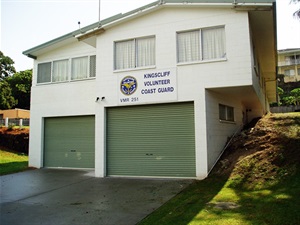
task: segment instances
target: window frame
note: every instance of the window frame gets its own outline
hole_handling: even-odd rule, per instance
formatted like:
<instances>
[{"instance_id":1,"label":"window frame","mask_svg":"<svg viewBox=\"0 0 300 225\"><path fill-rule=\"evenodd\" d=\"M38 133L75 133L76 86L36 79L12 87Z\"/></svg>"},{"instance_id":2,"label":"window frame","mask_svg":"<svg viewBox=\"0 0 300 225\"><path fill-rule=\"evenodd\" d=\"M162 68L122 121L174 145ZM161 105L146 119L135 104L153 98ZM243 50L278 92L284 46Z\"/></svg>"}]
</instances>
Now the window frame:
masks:
<instances>
[{"instance_id":1,"label":"window frame","mask_svg":"<svg viewBox=\"0 0 300 225\"><path fill-rule=\"evenodd\" d=\"M114 41L114 47L113 70L114 72L125 71L142 69L151 68L155 68L156 64L156 37L155 35L151 35L149 36L139 37L128 39ZM131 42L131 41L133 42L134 52L134 63L133 67L123 68L117 68L117 47L116 47L118 43ZM140 54L138 54L138 41L145 39L153 39L154 41L154 53L153 51L154 60L153 65L139 66L138 67L138 63L139 59L138 58Z\"/></svg>"},{"instance_id":2,"label":"window frame","mask_svg":"<svg viewBox=\"0 0 300 225\"><path fill-rule=\"evenodd\" d=\"M51 63L52 70L51 71L51 83L58 83L67 82L69 80L70 68L70 59L60 59L58 60L53 60ZM53 69L55 68L54 64L57 63L62 63L60 62L65 62L67 63L66 68L67 72L66 70L66 79L64 80L60 80L54 81L55 70ZM60 78L60 76L57 77Z\"/></svg>"},{"instance_id":3,"label":"window frame","mask_svg":"<svg viewBox=\"0 0 300 225\"><path fill-rule=\"evenodd\" d=\"M284 69L284 76L286 76L291 77L296 75L296 72L294 68L287 68L289 69Z\"/></svg>"},{"instance_id":4,"label":"window frame","mask_svg":"<svg viewBox=\"0 0 300 225\"><path fill-rule=\"evenodd\" d=\"M194 29L179 31L176 32L176 47L177 47L176 51L177 55L176 59L177 61L177 65L195 64L202 63L210 62L225 61L227 60L227 55L226 40L225 25L218 25L220 26L206 27L205 27ZM224 38L224 52L225 52L223 57L218 58L204 59L203 42L203 31L207 30L220 29L221 27L224 31L223 40ZM199 44L198 55L199 60L189 61L184 61L180 62L179 59L180 59L179 44L179 35L185 33L194 32L197 31L198 31L198 37L199 41L198 46Z\"/></svg>"},{"instance_id":5,"label":"window frame","mask_svg":"<svg viewBox=\"0 0 300 225\"><path fill-rule=\"evenodd\" d=\"M79 81L86 80L94 79L96 78L96 55L94 54L92 55L88 55L78 56L70 58L56 59L51 61L41 62L37 64L37 70L36 77L37 75L36 81L36 85L53 84L62 83ZM87 57L88 62L87 69L87 73L86 71L87 77L83 78L76 79L72 79L73 68L72 67L73 59L84 58ZM67 76L66 74L67 79L65 80L57 81L53 81L54 73L54 63L60 61L67 61ZM39 66L43 64L50 64L51 69L50 70L50 81L48 82L38 82L39 80ZM92 56L95 60L95 62L93 62L95 66L94 71L93 71L95 74L92 74L95 76L91 76L91 60Z\"/></svg>"},{"instance_id":6,"label":"window frame","mask_svg":"<svg viewBox=\"0 0 300 225\"><path fill-rule=\"evenodd\" d=\"M48 84L52 82L52 62L44 62L37 64L37 71L36 75L37 73L36 77L37 75L36 82L38 84ZM50 77L50 81L42 82L38 82L39 78L39 75L40 71L39 66L46 65L46 64L50 64L50 75L49 73Z\"/></svg>"},{"instance_id":7,"label":"window frame","mask_svg":"<svg viewBox=\"0 0 300 225\"><path fill-rule=\"evenodd\" d=\"M72 58L70 63L71 68L71 72L70 81L74 81L81 80L89 79L90 78L90 74L91 60L90 61L91 56L78 56L80 57L76 57ZM79 60L77 59L86 59L87 61L86 69L85 70L85 75L87 76L80 78L73 78L74 74L75 74L74 71L73 64L75 60Z\"/></svg>"},{"instance_id":8,"label":"window frame","mask_svg":"<svg viewBox=\"0 0 300 225\"><path fill-rule=\"evenodd\" d=\"M222 122L234 123L235 122L235 118L234 107L219 103L219 121ZM225 115L222 115L221 113L221 109L223 108ZM232 114L232 116L229 115Z\"/></svg>"}]
</instances>

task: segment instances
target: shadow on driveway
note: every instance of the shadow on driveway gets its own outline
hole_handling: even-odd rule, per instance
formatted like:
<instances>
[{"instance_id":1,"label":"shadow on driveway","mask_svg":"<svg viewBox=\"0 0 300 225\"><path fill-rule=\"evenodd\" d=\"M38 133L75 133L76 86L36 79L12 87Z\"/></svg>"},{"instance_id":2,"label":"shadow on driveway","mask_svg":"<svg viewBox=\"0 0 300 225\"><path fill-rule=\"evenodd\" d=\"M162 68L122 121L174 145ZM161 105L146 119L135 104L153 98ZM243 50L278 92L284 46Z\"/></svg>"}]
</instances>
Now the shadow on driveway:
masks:
<instances>
[{"instance_id":1,"label":"shadow on driveway","mask_svg":"<svg viewBox=\"0 0 300 225\"><path fill-rule=\"evenodd\" d=\"M101 224L108 225L112 224L127 225L135 224L152 212L193 182L192 180L165 179L138 179L116 178L94 178L94 171L72 170L41 169L39 170L27 171L9 175L1 176L1 191L0 208L1 212L0 221L1 225L19 224L26 225L54 225L52 224L61 225L78 224L97 225Z\"/></svg>"}]
</instances>

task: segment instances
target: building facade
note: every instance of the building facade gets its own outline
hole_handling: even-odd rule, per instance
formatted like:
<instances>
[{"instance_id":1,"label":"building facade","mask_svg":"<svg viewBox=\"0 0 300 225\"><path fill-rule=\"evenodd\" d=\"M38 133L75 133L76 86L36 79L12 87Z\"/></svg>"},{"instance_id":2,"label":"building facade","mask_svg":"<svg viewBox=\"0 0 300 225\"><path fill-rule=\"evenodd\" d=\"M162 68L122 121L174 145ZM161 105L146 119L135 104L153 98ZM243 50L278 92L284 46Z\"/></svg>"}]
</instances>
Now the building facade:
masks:
<instances>
[{"instance_id":1,"label":"building facade","mask_svg":"<svg viewBox=\"0 0 300 225\"><path fill-rule=\"evenodd\" d=\"M283 50L279 50L278 53L278 74L284 76L284 82L286 83L291 82L295 82L300 81L300 49L285 49Z\"/></svg>"},{"instance_id":2,"label":"building facade","mask_svg":"<svg viewBox=\"0 0 300 225\"><path fill-rule=\"evenodd\" d=\"M29 119L30 117L30 110L21 109L15 108L16 109L0 110L0 119L6 119L4 118L15 119Z\"/></svg>"},{"instance_id":3,"label":"building facade","mask_svg":"<svg viewBox=\"0 0 300 225\"><path fill-rule=\"evenodd\" d=\"M22 53L34 59L34 66L31 103L31 127L29 161L31 167L93 168L97 177L113 176L205 178L219 157L229 137L240 130L242 126L253 118L264 115L269 109L269 102L276 101L276 25L273 1L247 1L242 3L229 1L207 3L201 0L185 1L172 0L168 1L158 1L124 14L117 15L28 50Z\"/></svg>"}]
</instances>

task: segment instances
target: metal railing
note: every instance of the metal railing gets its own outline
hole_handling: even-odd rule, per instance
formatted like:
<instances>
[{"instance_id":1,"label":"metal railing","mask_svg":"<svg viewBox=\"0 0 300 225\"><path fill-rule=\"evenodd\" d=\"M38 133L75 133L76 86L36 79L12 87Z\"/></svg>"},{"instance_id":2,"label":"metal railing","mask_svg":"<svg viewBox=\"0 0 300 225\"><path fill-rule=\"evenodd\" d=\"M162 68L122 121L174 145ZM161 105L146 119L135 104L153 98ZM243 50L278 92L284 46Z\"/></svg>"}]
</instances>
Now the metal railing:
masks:
<instances>
[{"instance_id":1,"label":"metal railing","mask_svg":"<svg viewBox=\"0 0 300 225\"><path fill-rule=\"evenodd\" d=\"M292 60L280 61L278 62L278 66L285 66L296 65L300 65L300 59L290 59Z\"/></svg>"},{"instance_id":2,"label":"metal railing","mask_svg":"<svg viewBox=\"0 0 300 225\"><path fill-rule=\"evenodd\" d=\"M7 118L5 119L0 119L0 126L8 127L12 126L11 127L17 126L21 127L25 126L29 126L30 123L30 119L13 119Z\"/></svg>"},{"instance_id":3,"label":"metal railing","mask_svg":"<svg viewBox=\"0 0 300 225\"><path fill-rule=\"evenodd\" d=\"M271 114L272 113L280 113L295 112L299 112L300 110L300 106L277 106L275 107L270 107Z\"/></svg>"}]
</instances>

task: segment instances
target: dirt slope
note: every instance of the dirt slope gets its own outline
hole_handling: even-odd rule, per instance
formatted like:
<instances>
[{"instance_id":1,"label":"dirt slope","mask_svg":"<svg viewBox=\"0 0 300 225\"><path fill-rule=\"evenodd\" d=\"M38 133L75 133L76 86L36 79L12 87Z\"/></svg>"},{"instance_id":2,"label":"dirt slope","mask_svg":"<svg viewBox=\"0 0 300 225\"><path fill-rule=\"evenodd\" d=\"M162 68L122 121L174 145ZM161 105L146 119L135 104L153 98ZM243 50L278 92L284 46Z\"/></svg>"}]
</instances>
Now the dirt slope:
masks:
<instances>
[{"instance_id":1,"label":"dirt slope","mask_svg":"<svg viewBox=\"0 0 300 225\"><path fill-rule=\"evenodd\" d=\"M272 180L277 180L286 176L294 174L299 168L300 162L300 113L290 113L286 114L270 114L258 120L254 127L244 130L238 135L234 137L218 163L212 172L212 174L231 177L233 179L243 180L242 184L249 188L253 184L256 188L260 188L256 185L269 183L272 186Z\"/></svg>"}]
</instances>

